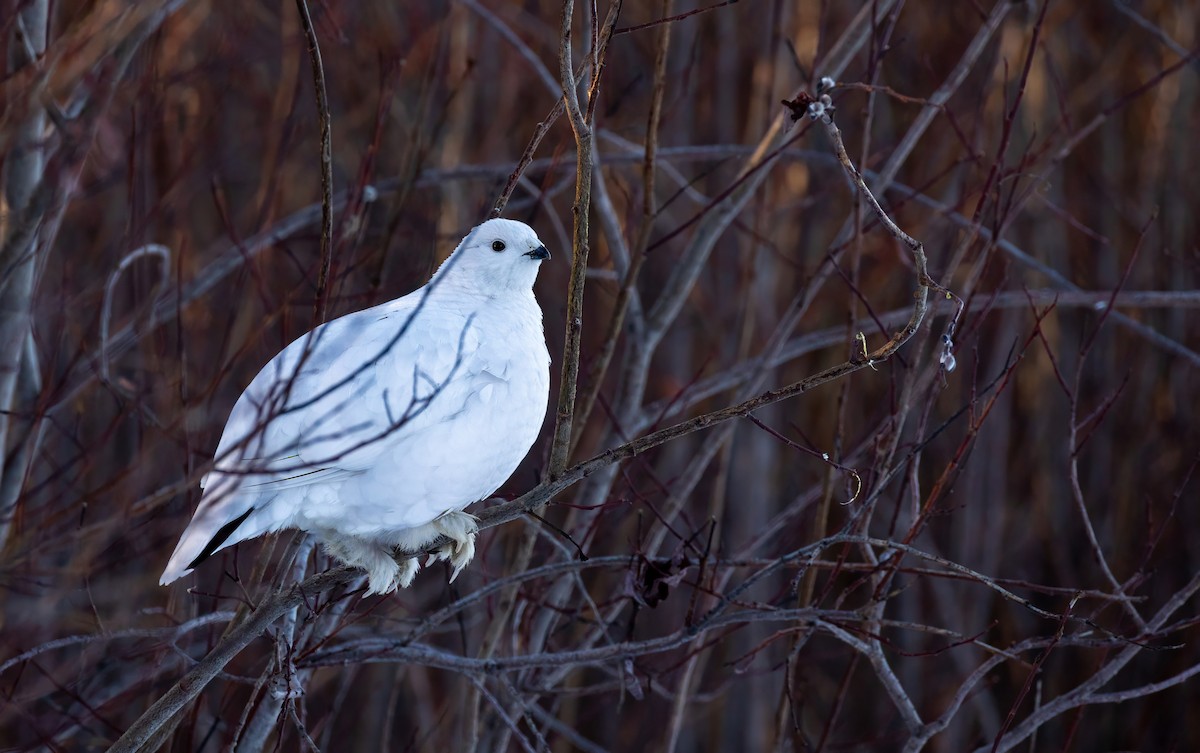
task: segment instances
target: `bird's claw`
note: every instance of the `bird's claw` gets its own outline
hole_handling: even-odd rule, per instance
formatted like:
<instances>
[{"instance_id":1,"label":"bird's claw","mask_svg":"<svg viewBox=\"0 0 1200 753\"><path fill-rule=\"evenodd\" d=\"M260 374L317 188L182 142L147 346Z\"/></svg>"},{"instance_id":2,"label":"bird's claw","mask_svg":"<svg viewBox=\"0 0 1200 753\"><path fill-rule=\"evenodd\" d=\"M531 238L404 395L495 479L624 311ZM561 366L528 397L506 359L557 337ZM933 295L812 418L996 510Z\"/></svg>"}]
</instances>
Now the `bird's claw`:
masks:
<instances>
[{"instance_id":1,"label":"bird's claw","mask_svg":"<svg viewBox=\"0 0 1200 753\"><path fill-rule=\"evenodd\" d=\"M461 572L471 561L475 554L475 543L478 527L478 518L468 513L456 510L445 513L434 520L432 524L437 531L451 540L431 554L427 563L435 561L448 561L452 568L449 582L453 583Z\"/></svg>"}]
</instances>

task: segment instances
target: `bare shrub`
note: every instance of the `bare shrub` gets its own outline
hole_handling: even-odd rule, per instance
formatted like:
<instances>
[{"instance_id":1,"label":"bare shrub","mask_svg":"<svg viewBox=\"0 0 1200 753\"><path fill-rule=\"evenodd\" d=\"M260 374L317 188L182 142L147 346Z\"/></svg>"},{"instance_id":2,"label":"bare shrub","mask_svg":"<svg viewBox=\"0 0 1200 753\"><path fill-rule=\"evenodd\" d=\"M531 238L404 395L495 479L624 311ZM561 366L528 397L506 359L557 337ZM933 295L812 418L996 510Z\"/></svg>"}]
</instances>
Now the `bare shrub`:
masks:
<instances>
[{"instance_id":1,"label":"bare shrub","mask_svg":"<svg viewBox=\"0 0 1200 753\"><path fill-rule=\"evenodd\" d=\"M3 531L0 741L11 750L781 750L1200 750L1197 627L1197 376L1200 372L1197 10L1185 2L777 3L512 3L86 4L15 0L0 15L8 67L1 86L4 205L0 223L0 527ZM438 567L395 596L363 598L362 579L293 534L244 543L205 564L185 588L156 585L235 397L270 356L318 322L413 290L467 228L494 212L532 223L555 253L538 280L559 399L524 467L485 505L477 560L451 587ZM323 75L329 118L318 109L314 70Z\"/></svg>"}]
</instances>

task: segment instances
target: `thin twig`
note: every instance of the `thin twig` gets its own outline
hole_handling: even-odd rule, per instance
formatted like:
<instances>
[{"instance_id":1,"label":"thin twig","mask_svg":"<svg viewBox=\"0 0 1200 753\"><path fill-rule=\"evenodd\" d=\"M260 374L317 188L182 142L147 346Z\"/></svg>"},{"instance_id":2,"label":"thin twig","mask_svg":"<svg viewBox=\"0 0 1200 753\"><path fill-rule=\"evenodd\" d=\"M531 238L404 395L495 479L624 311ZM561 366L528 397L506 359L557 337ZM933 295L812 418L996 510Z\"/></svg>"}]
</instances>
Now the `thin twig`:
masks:
<instances>
[{"instance_id":1,"label":"thin twig","mask_svg":"<svg viewBox=\"0 0 1200 753\"><path fill-rule=\"evenodd\" d=\"M584 393L578 411L578 427L571 445L577 445L593 409L625 325L625 318L636 292L636 285L646 254L657 211L655 191L657 168L658 134L661 121L663 96L666 88L666 66L670 42L671 23L661 25L657 36L652 97L647 122L647 129L642 168L643 186L643 215L638 237L632 249L630 259L602 343L600 353L595 356L584 384ZM662 11L664 17L671 14L671 0L663 0Z\"/></svg>"},{"instance_id":2,"label":"thin twig","mask_svg":"<svg viewBox=\"0 0 1200 753\"><path fill-rule=\"evenodd\" d=\"M583 306L590 238L589 221L590 208L593 136L591 124L580 104L572 65L571 36L574 0L565 0L559 50L560 77L565 105L575 138L577 154L576 192L573 207L572 265L567 297L566 332L555 425L549 460L549 478L554 479L565 469L570 452L582 337ZM606 27L610 30L615 23L621 4L618 0L613 5ZM595 100L600 70L593 71L596 81L591 88L591 101ZM600 46L600 39L594 39L592 44ZM604 58L598 56L601 65Z\"/></svg>"},{"instance_id":3,"label":"thin twig","mask_svg":"<svg viewBox=\"0 0 1200 753\"><path fill-rule=\"evenodd\" d=\"M306 0L295 0L307 43L312 71L320 129L320 156L322 196L321 213L320 258L314 313L316 323L323 323L327 316L329 276L332 264L333 216L333 188L331 132L331 118L327 95L325 77L320 49Z\"/></svg>"}]
</instances>

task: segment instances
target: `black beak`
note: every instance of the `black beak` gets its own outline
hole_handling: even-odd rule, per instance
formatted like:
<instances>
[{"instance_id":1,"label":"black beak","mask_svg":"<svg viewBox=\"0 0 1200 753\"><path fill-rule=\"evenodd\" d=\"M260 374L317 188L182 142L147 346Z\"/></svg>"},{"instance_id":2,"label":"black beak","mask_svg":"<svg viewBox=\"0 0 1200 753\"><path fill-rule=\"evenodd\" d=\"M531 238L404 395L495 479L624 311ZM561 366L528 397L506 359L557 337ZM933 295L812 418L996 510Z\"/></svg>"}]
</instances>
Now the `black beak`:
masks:
<instances>
[{"instance_id":1,"label":"black beak","mask_svg":"<svg viewBox=\"0 0 1200 753\"><path fill-rule=\"evenodd\" d=\"M523 255L525 255L539 261L551 259L550 254L544 245L536 248Z\"/></svg>"}]
</instances>

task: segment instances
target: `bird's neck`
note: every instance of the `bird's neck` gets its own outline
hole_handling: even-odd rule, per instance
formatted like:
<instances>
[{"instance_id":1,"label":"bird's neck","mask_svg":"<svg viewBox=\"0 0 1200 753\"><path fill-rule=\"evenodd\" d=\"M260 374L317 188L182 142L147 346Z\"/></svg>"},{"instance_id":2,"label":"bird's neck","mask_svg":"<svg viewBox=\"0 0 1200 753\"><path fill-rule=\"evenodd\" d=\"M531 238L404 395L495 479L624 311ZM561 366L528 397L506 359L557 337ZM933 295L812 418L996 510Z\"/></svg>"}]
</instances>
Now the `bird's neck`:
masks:
<instances>
[{"instance_id":1,"label":"bird's neck","mask_svg":"<svg viewBox=\"0 0 1200 753\"><path fill-rule=\"evenodd\" d=\"M471 276L447 274L431 281L430 285L435 295L443 295L449 298L468 298L492 302L505 307L528 306L538 307L531 287L512 287L498 286L491 280L480 281Z\"/></svg>"}]
</instances>

